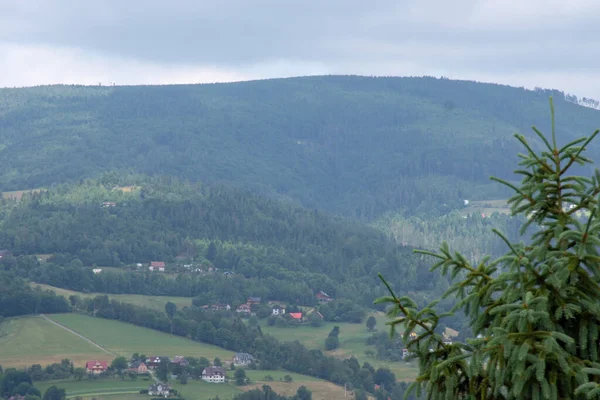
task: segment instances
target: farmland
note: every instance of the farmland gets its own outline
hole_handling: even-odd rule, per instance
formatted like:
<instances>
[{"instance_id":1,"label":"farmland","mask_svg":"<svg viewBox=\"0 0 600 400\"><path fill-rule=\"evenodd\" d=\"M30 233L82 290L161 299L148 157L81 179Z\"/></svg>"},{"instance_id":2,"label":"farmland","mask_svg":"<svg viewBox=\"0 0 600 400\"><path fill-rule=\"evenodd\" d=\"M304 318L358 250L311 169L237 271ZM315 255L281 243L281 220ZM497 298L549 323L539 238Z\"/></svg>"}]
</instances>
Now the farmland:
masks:
<instances>
[{"instance_id":1,"label":"farmland","mask_svg":"<svg viewBox=\"0 0 600 400\"><path fill-rule=\"evenodd\" d=\"M372 333L368 331L364 324L342 323L328 323L321 327L317 327L303 326L295 328L283 328L271 326L261 326L262 331L271 335L282 341L298 341L306 346L307 348L325 350L324 345L326 339L329 333L334 326L340 326L340 336L339 334L340 346L337 350L326 352L326 353L342 358L346 358L352 356L356 357L361 363L367 361L372 365L378 367L387 366L394 372L399 380L411 380L415 378L418 371L416 367L412 364L401 362L391 362L379 360L375 358L365 356L365 351L373 348L366 345L365 341ZM384 314L374 314L377 321L377 330L386 330L385 322L388 322Z\"/></svg>"},{"instance_id":2,"label":"farmland","mask_svg":"<svg viewBox=\"0 0 600 400\"><path fill-rule=\"evenodd\" d=\"M494 214L492 213L510 214L510 209L507 203L507 199L500 199L498 200L491 200L471 201L468 206L461 210L461 215L474 214L484 214L487 216Z\"/></svg>"},{"instance_id":3,"label":"farmland","mask_svg":"<svg viewBox=\"0 0 600 400\"><path fill-rule=\"evenodd\" d=\"M97 318L75 314L55 314L47 316L53 320L82 335L110 351L120 355L129 356L136 352L151 355L169 356L184 355L198 357L230 359L234 353L221 348L153 330L117 321Z\"/></svg>"},{"instance_id":4,"label":"farmland","mask_svg":"<svg viewBox=\"0 0 600 400\"><path fill-rule=\"evenodd\" d=\"M138 306L141 306L163 311L167 302L172 302L176 304L179 309L191 305L191 298L187 297L152 296L143 295L125 294L88 293L84 293L60 288L43 284L32 283L32 287L39 287L43 289L51 290L59 295L67 297L67 298L72 295L78 295L83 298L88 297L93 297L106 294L110 298L121 302L128 303Z\"/></svg>"},{"instance_id":5,"label":"farmland","mask_svg":"<svg viewBox=\"0 0 600 400\"><path fill-rule=\"evenodd\" d=\"M20 201L23 196L23 195L31 193L37 193L45 190L47 189L31 189L27 190L22 190L12 191L2 192L2 198L6 200L15 200Z\"/></svg>"},{"instance_id":6,"label":"farmland","mask_svg":"<svg viewBox=\"0 0 600 400\"><path fill-rule=\"evenodd\" d=\"M96 394L104 394L114 396L115 399L122 398L121 396L128 393L133 396L138 395L140 390L149 388L147 387L154 382L149 378L145 378L146 380L139 379L135 381L116 379L100 379L90 380L86 379L80 380L64 380L40 382L36 382L35 385L43 394L49 387L54 386L65 389L68 397L81 396L89 396L93 395L97 398Z\"/></svg>"},{"instance_id":7,"label":"farmland","mask_svg":"<svg viewBox=\"0 0 600 400\"><path fill-rule=\"evenodd\" d=\"M89 359L108 357L106 353L82 339L77 337L39 317L20 317L11 318L0 324L0 344L1 364L5 367L13 366L14 367L35 364L45 365L60 361L61 359L68 358L78 365L83 365Z\"/></svg>"}]
</instances>

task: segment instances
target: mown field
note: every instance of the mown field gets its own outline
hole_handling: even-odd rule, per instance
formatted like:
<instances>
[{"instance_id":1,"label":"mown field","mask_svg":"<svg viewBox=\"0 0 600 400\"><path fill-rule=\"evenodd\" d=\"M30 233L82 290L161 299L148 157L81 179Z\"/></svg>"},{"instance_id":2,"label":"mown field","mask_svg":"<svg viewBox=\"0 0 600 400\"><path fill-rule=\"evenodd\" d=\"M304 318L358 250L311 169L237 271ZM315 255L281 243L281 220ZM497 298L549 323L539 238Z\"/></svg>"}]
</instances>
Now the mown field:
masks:
<instances>
[{"instance_id":1,"label":"mown field","mask_svg":"<svg viewBox=\"0 0 600 400\"><path fill-rule=\"evenodd\" d=\"M177 355L199 357L205 357L211 360L217 357L227 360L234 356L232 352L218 347L190 340L184 338L153 330L117 321L91 317L77 314L53 314L48 317L93 341L103 347L119 355L129 356L136 352L148 355L153 355L173 357Z\"/></svg>"},{"instance_id":2,"label":"mown field","mask_svg":"<svg viewBox=\"0 0 600 400\"><path fill-rule=\"evenodd\" d=\"M471 201L469 205L460 211L461 215L474 214L484 214L487 216L491 215L496 212L503 214L510 214L510 209L507 203L507 199L500 199L496 200L491 200Z\"/></svg>"},{"instance_id":3,"label":"mown field","mask_svg":"<svg viewBox=\"0 0 600 400\"><path fill-rule=\"evenodd\" d=\"M17 367L35 364L45 365L57 362L65 358L73 360L76 365L82 365L89 359L105 358L109 355L82 339L47 321L37 316L11 318L0 324L0 364L4 367Z\"/></svg>"},{"instance_id":4,"label":"mown field","mask_svg":"<svg viewBox=\"0 0 600 400\"><path fill-rule=\"evenodd\" d=\"M271 326L260 326L264 333L267 333L283 341L293 341L297 340L310 349L319 349L330 355L345 358L352 356L356 357L361 363L367 361L372 365L378 367L387 366L394 372L399 380L411 380L415 378L418 371L415 365L411 363L399 362L388 362L365 356L365 350L374 350L374 348L366 345L365 341L373 333L368 331L364 323L360 324L344 323L326 323L324 326L316 328L308 326L303 326L295 328L283 328ZM333 351L325 351L324 343L329 333L336 325L340 327L340 332L339 337L340 343L340 347ZM381 313L374 314L377 321L376 330L387 330L385 324L387 321L386 317Z\"/></svg>"},{"instance_id":5,"label":"mown field","mask_svg":"<svg viewBox=\"0 0 600 400\"><path fill-rule=\"evenodd\" d=\"M86 397L91 396L98 399L98 395L109 395L115 399L120 398L127 394L131 396L140 396L139 391L145 389L154 382L151 378L144 378L148 380L139 379L134 381L130 380L112 379L97 379L91 380L86 378L80 381L74 380L64 380L41 382L36 382L35 385L43 394L49 387L54 386L65 389L68 397L70 398L78 396ZM148 398L147 394L145 397Z\"/></svg>"},{"instance_id":6,"label":"mown field","mask_svg":"<svg viewBox=\"0 0 600 400\"><path fill-rule=\"evenodd\" d=\"M67 298L72 295L78 295L84 298L107 294L110 298L118 301L159 310L164 311L166 302L172 302L176 304L178 308L182 308L186 306L191 306L192 297L151 296L144 295L122 294L90 293L84 293L60 288L44 284L32 283L32 287L40 287L43 289L51 290L58 294L66 297Z\"/></svg>"},{"instance_id":7,"label":"mown field","mask_svg":"<svg viewBox=\"0 0 600 400\"><path fill-rule=\"evenodd\" d=\"M22 190L12 191L2 192L2 198L5 199L10 199L20 201L24 194L32 193L36 193L47 189L29 189L27 190Z\"/></svg>"}]
</instances>

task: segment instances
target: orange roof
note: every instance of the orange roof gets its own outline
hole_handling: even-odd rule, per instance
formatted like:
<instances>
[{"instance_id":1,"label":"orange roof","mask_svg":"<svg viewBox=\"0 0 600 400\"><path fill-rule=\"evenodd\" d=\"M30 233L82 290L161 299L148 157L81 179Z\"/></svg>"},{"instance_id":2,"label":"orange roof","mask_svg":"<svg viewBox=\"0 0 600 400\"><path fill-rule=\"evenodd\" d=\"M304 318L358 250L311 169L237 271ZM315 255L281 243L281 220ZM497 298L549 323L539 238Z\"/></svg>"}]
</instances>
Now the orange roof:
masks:
<instances>
[{"instance_id":1,"label":"orange roof","mask_svg":"<svg viewBox=\"0 0 600 400\"><path fill-rule=\"evenodd\" d=\"M294 319L302 319L302 313L289 313L290 316Z\"/></svg>"}]
</instances>

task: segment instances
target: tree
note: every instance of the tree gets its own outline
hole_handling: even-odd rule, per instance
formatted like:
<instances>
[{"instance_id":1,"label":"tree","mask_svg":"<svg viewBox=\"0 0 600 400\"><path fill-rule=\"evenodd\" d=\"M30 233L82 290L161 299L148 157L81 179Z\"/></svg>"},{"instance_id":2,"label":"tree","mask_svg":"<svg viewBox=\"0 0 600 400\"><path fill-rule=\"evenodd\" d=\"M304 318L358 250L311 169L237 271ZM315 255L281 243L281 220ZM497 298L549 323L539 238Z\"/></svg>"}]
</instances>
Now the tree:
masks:
<instances>
[{"instance_id":1,"label":"tree","mask_svg":"<svg viewBox=\"0 0 600 400\"><path fill-rule=\"evenodd\" d=\"M338 336L339 336L340 329L338 326L334 326L334 328L329 332L328 337L325 342L325 346L326 350L333 350L339 347L339 340Z\"/></svg>"},{"instance_id":2,"label":"tree","mask_svg":"<svg viewBox=\"0 0 600 400\"><path fill-rule=\"evenodd\" d=\"M291 375L287 374L283 377L284 382L289 383L293 382L293 379Z\"/></svg>"},{"instance_id":3,"label":"tree","mask_svg":"<svg viewBox=\"0 0 600 400\"><path fill-rule=\"evenodd\" d=\"M171 325L171 334L173 334L173 319L177 311L177 305L171 302L167 302L165 306L165 312L167 315L170 321Z\"/></svg>"},{"instance_id":4,"label":"tree","mask_svg":"<svg viewBox=\"0 0 600 400\"><path fill-rule=\"evenodd\" d=\"M216 366L221 367L222 365L222 363L219 357L215 357L213 361L213 365Z\"/></svg>"},{"instance_id":5,"label":"tree","mask_svg":"<svg viewBox=\"0 0 600 400\"><path fill-rule=\"evenodd\" d=\"M113 369L121 376L123 375L123 371L128 368L128 362L126 358L124 357L118 357L113 360L111 364L111 368Z\"/></svg>"},{"instance_id":6,"label":"tree","mask_svg":"<svg viewBox=\"0 0 600 400\"><path fill-rule=\"evenodd\" d=\"M246 384L247 379L245 371L243 368L237 368L234 375L236 382L237 385L242 385Z\"/></svg>"},{"instance_id":7,"label":"tree","mask_svg":"<svg viewBox=\"0 0 600 400\"><path fill-rule=\"evenodd\" d=\"M79 367L81 368L75 368L74 372L74 376L76 380L82 380L85 376L86 374L86 370L87 369Z\"/></svg>"},{"instance_id":8,"label":"tree","mask_svg":"<svg viewBox=\"0 0 600 400\"><path fill-rule=\"evenodd\" d=\"M414 301L406 297L397 297L385 279L379 275L391 294L375 302L393 304L388 313L392 330L401 323L404 327L404 341L419 360L420 375L409 390L425 391L429 399L449 398L454 399L574 399L597 398L600 393L600 362L598 352L600 305L600 224L599 215L600 173L598 169L590 178L570 175L575 164L583 166L590 162L582 153L599 131L561 146L557 144L554 120L554 106L550 98L552 135L550 139L534 128L543 150L535 152L523 135L515 135L526 150L516 174L523 176L519 186L498 178L491 178L511 188L516 193L509 200L512 214L528 217L520 230L523 235L529 227L537 228L529 244L511 243L499 230L494 232L508 245L508 254L492 261L487 256L478 264L473 264L460 254L451 252L447 244L443 243L439 253L418 251L438 259L432 269L459 279L451 285L444 297L458 298L454 311L461 310L468 316L474 339L448 344L435 331L441 317L434 309L436 302L419 309ZM412 341L408 335L418 327L420 334Z\"/></svg>"},{"instance_id":9,"label":"tree","mask_svg":"<svg viewBox=\"0 0 600 400\"><path fill-rule=\"evenodd\" d=\"M367 327L369 331L373 331L376 325L376 319L373 317L375 316L369 316L369 317L366 322L366 327Z\"/></svg>"},{"instance_id":10,"label":"tree","mask_svg":"<svg viewBox=\"0 0 600 400\"><path fill-rule=\"evenodd\" d=\"M188 382L188 375L186 371L183 371L179 376L178 378L180 383L183 385L187 384Z\"/></svg>"},{"instance_id":11,"label":"tree","mask_svg":"<svg viewBox=\"0 0 600 400\"><path fill-rule=\"evenodd\" d=\"M295 396L294 395L294 400L312 400L312 393L306 386L302 385L297 390L297 392Z\"/></svg>"},{"instance_id":12,"label":"tree","mask_svg":"<svg viewBox=\"0 0 600 400\"><path fill-rule=\"evenodd\" d=\"M50 386L46 391L43 397L43 400L62 400L66 399L66 393L65 389L60 389L55 386Z\"/></svg>"}]
</instances>

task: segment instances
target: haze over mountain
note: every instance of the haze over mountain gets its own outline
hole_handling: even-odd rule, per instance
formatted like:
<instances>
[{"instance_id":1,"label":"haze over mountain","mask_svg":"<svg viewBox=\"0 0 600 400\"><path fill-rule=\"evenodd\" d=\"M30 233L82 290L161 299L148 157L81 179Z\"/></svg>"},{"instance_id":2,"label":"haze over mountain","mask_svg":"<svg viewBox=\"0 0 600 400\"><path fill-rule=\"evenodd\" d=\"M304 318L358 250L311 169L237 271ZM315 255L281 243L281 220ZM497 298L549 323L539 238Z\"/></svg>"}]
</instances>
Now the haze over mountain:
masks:
<instances>
[{"instance_id":1,"label":"haze over mountain","mask_svg":"<svg viewBox=\"0 0 600 400\"><path fill-rule=\"evenodd\" d=\"M137 173L171 175L211 183L225 183L293 201L304 206L357 217L374 217L388 210L417 210L419 206L444 210L459 206L464 198L476 199L505 196L498 184L490 185L489 175L510 178L516 163L517 141L511 137L515 131L529 134L532 123L544 130L549 127L548 91L532 91L504 86L433 78L374 78L350 76L324 76L208 85L109 87L57 86L0 90L0 137L2 162L0 166L0 190L15 190L47 186L55 183L93 177L112 169L127 169ZM573 104L556 91L557 124L560 141L566 141L600 126L600 112ZM596 144L591 154L599 154Z\"/></svg>"}]
</instances>

